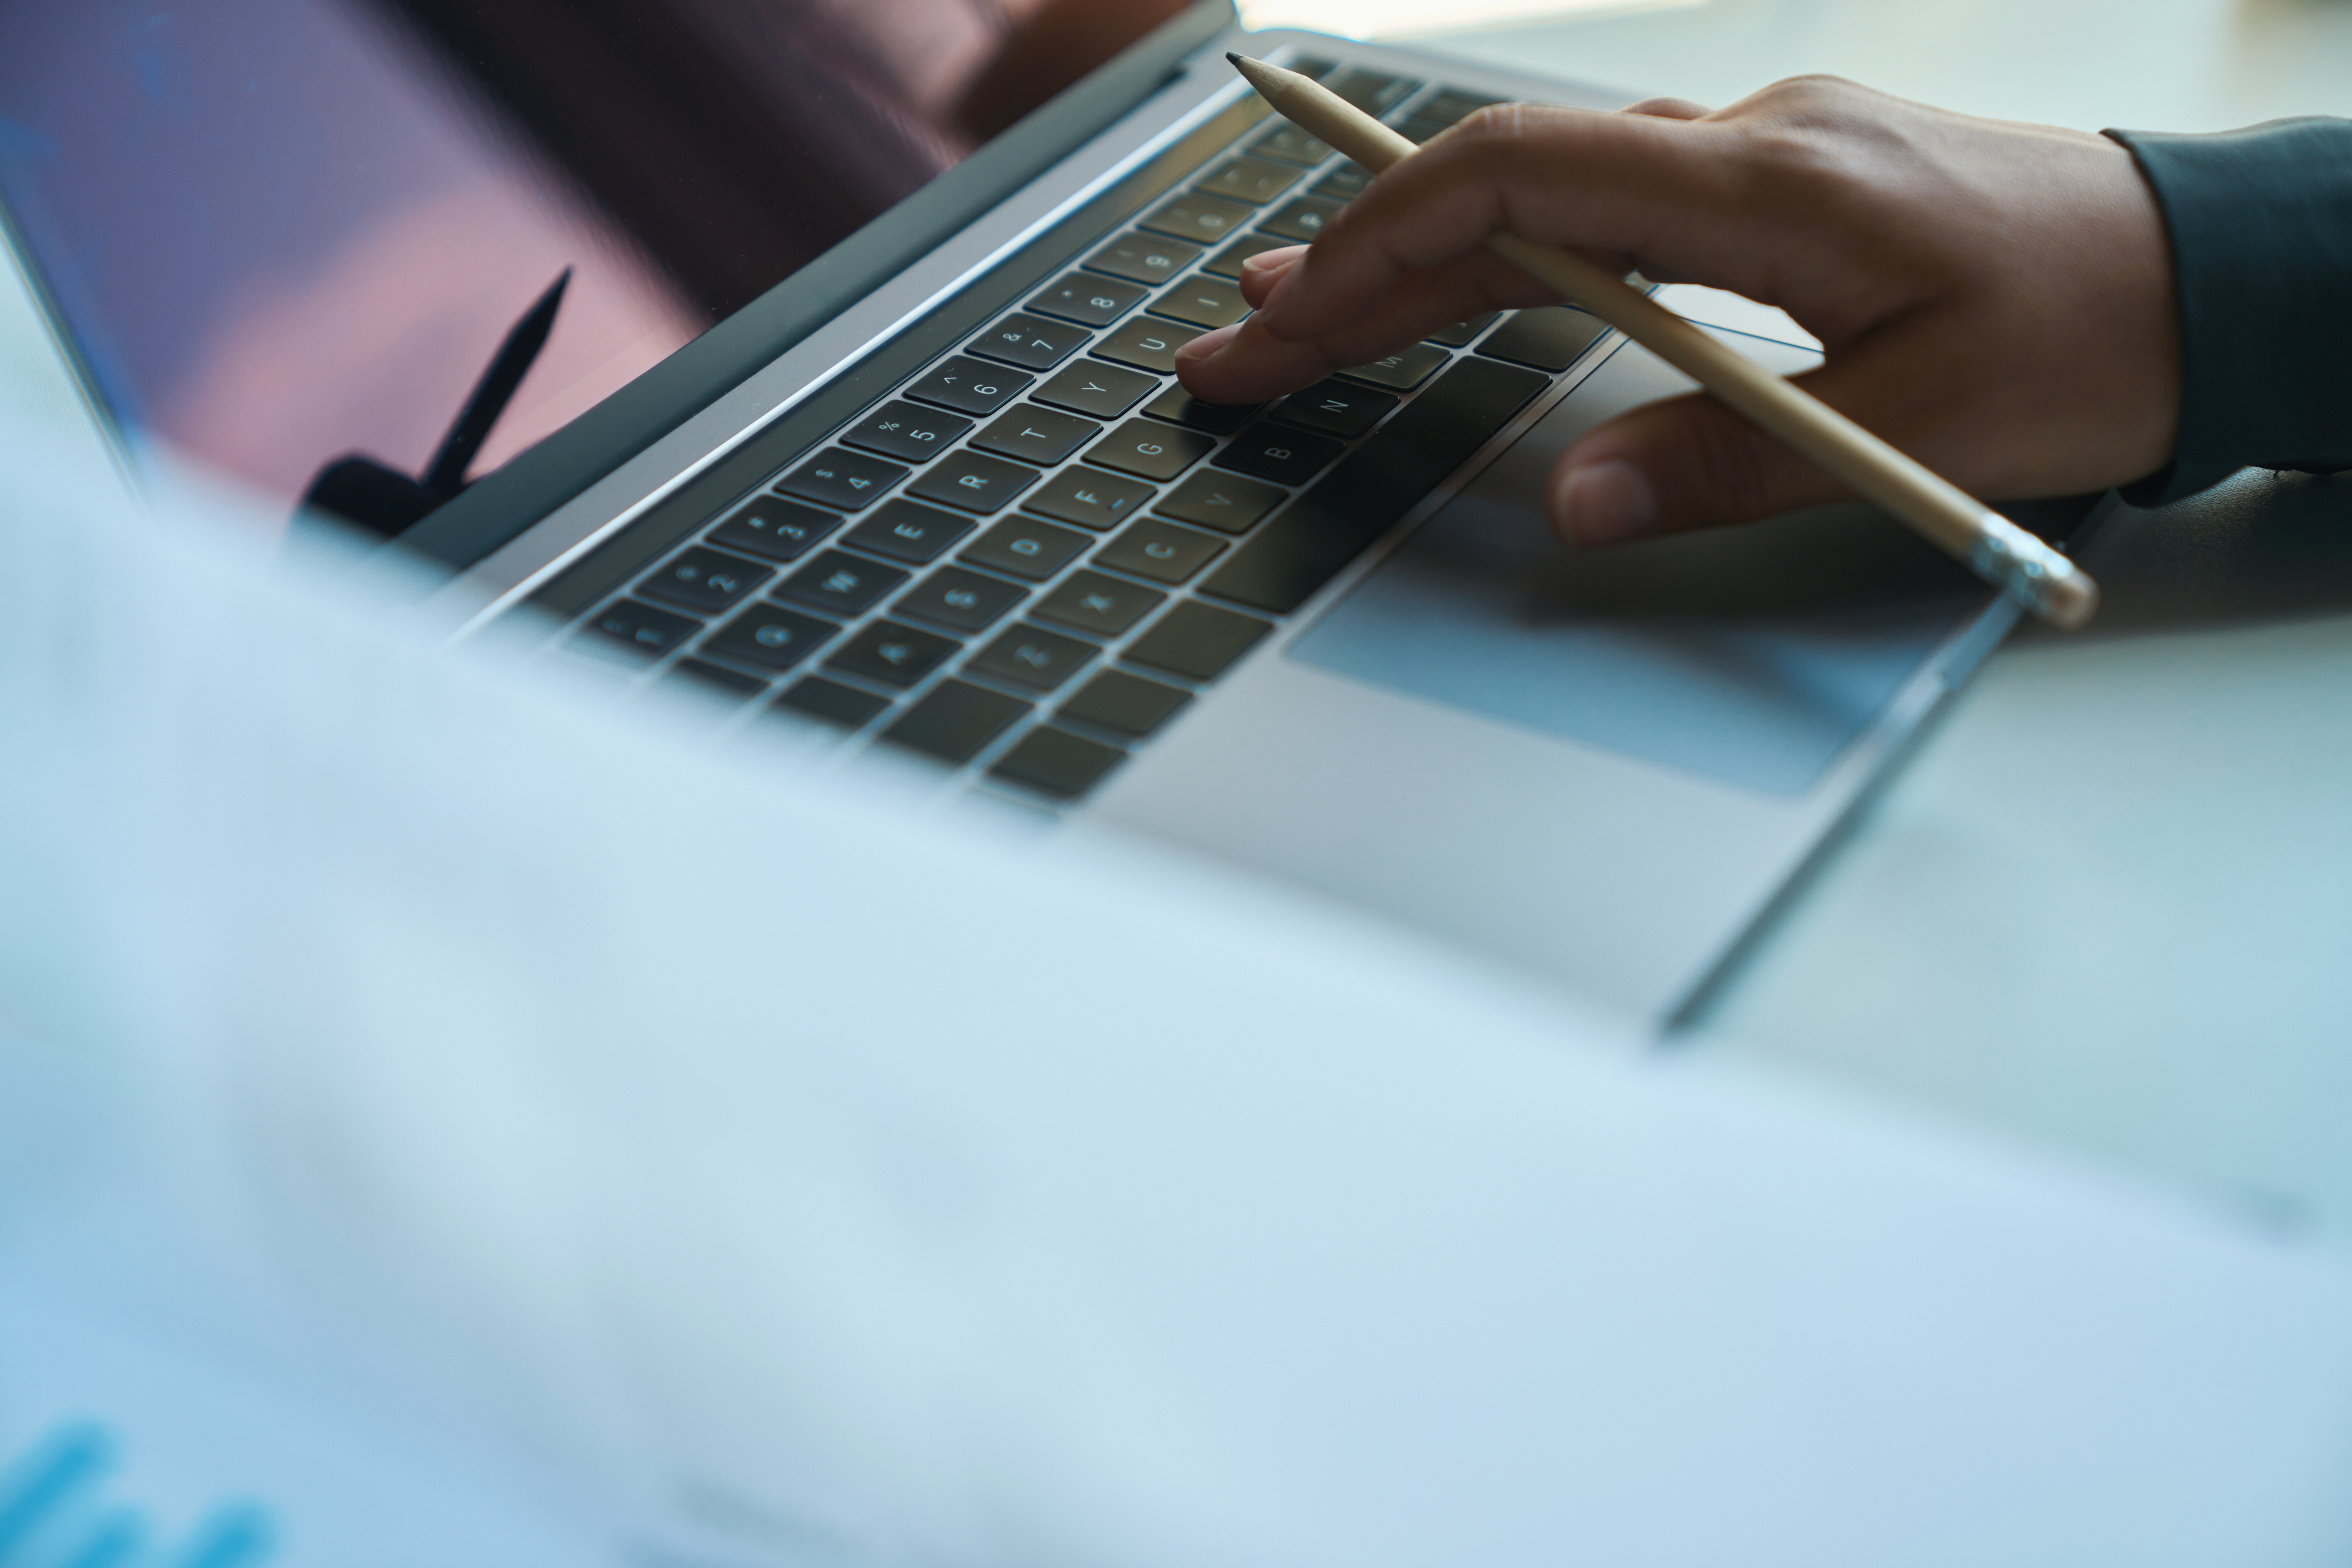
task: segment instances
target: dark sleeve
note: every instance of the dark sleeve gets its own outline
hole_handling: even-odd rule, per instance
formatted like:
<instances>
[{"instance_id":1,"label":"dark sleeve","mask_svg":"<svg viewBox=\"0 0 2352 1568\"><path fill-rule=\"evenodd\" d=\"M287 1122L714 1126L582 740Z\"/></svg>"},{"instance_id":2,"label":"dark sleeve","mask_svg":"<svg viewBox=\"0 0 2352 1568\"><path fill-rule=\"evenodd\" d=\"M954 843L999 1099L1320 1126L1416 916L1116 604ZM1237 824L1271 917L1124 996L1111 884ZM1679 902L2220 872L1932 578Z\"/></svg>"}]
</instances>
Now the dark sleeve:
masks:
<instances>
[{"instance_id":1,"label":"dark sleeve","mask_svg":"<svg viewBox=\"0 0 2352 1568\"><path fill-rule=\"evenodd\" d=\"M2352 468L2352 121L2308 117L2210 136L2112 131L2105 133L2129 149L2158 197L2169 237L2178 283L2183 379L2179 434L2172 464L2124 490L2125 499L2144 507L2179 499L2248 466L2323 472Z\"/></svg>"}]
</instances>

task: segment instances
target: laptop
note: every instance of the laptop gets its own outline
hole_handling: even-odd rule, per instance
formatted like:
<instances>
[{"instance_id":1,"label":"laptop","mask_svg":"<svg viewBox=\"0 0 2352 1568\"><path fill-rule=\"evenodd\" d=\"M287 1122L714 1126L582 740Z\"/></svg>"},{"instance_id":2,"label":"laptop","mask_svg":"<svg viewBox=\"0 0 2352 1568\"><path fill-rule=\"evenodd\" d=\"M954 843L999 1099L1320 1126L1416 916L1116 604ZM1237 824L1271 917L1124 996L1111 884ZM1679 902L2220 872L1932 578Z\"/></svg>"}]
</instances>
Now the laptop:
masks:
<instances>
[{"instance_id":1,"label":"laptop","mask_svg":"<svg viewBox=\"0 0 2352 1568\"><path fill-rule=\"evenodd\" d=\"M1848 507L1585 556L1559 547L1542 524L1542 479L1560 449L1600 420L1689 384L1592 318L1565 306L1480 319L1261 408L1200 405L1171 376L1177 347L1245 311L1234 279L1249 254L1312 239L1367 176L1265 109L1223 58L1234 47L1307 71L1418 142L1503 99L1616 108L1622 95L1302 31L1243 32L1227 5L681 0L475 6L459 0L236 0L197 16L123 6L23 7L0 22L0 180L14 242L89 390L136 468L163 477L191 462L235 476L310 527L352 528L433 569L452 636L518 644L640 701L691 691L734 726L839 752L918 760L942 790L1010 801L1079 833L1145 834L1366 907L1662 1025L1686 1017L1836 826L2015 619L2015 609L1880 514ZM1666 286L1658 297L1781 372L1817 363L1819 347L1779 312L1704 289ZM2081 531L2097 509L2083 498L2008 510L2052 538Z\"/></svg>"}]
</instances>

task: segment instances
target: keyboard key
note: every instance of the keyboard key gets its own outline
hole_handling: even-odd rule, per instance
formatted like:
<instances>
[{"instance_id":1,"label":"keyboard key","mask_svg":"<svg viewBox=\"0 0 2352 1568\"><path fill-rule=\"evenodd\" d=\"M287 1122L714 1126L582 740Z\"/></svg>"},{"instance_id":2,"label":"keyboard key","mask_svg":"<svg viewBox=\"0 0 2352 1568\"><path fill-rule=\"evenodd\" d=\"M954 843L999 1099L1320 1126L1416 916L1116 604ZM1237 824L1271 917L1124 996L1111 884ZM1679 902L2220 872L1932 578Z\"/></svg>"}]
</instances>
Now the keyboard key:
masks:
<instances>
[{"instance_id":1,"label":"keyboard key","mask_svg":"<svg viewBox=\"0 0 2352 1568\"><path fill-rule=\"evenodd\" d=\"M1056 474L1024 501L1024 509L1097 530L1109 529L1140 509L1155 492L1152 486L1108 473L1074 468Z\"/></svg>"},{"instance_id":2,"label":"keyboard key","mask_svg":"<svg viewBox=\"0 0 2352 1568\"><path fill-rule=\"evenodd\" d=\"M640 584L637 591L646 597L698 614L710 615L728 610L773 575L772 569L712 550L691 547Z\"/></svg>"},{"instance_id":3,"label":"keyboard key","mask_svg":"<svg viewBox=\"0 0 2352 1568\"><path fill-rule=\"evenodd\" d=\"M1142 223L1140 226L1171 237L1201 244L1215 244L1237 231L1257 215L1255 208L1242 203L1197 193L1188 193L1162 205Z\"/></svg>"},{"instance_id":4,"label":"keyboard key","mask_svg":"<svg viewBox=\"0 0 2352 1568\"><path fill-rule=\"evenodd\" d=\"M1166 594L1091 571L1080 571L1055 586L1032 611L1036 618L1097 636L1112 638L1124 633L1166 599Z\"/></svg>"},{"instance_id":5,"label":"keyboard key","mask_svg":"<svg viewBox=\"0 0 2352 1568\"><path fill-rule=\"evenodd\" d=\"M947 360L907 389L907 395L973 416L992 415L1034 381L1034 376L960 355Z\"/></svg>"},{"instance_id":6,"label":"keyboard key","mask_svg":"<svg viewBox=\"0 0 2352 1568\"><path fill-rule=\"evenodd\" d=\"M1269 411L1268 418L1345 439L1360 436L1399 405L1395 396L1336 380L1328 380L1279 400Z\"/></svg>"},{"instance_id":7,"label":"keyboard key","mask_svg":"<svg viewBox=\"0 0 2352 1568\"><path fill-rule=\"evenodd\" d=\"M1431 333L1426 341L1432 343L1458 348L1466 346L1497 320L1500 312L1489 312L1437 332Z\"/></svg>"},{"instance_id":8,"label":"keyboard key","mask_svg":"<svg viewBox=\"0 0 2352 1568\"><path fill-rule=\"evenodd\" d=\"M1213 469L1195 473L1165 497L1153 509L1160 514L1234 534L1245 531L1279 503L1288 499L1288 493L1273 486Z\"/></svg>"},{"instance_id":9,"label":"keyboard key","mask_svg":"<svg viewBox=\"0 0 2352 1568\"><path fill-rule=\"evenodd\" d=\"M1123 750L1048 726L1041 726L1017 741L989 770L992 775L1056 798L1068 799L1084 794L1128 756Z\"/></svg>"},{"instance_id":10,"label":"keyboard key","mask_svg":"<svg viewBox=\"0 0 2352 1568\"><path fill-rule=\"evenodd\" d=\"M1577 360L1609 331L1605 322L1590 313L1566 307L1548 307L1517 311L1480 345L1478 353L1550 372L1562 371Z\"/></svg>"},{"instance_id":11,"label":"keyboard key","mask_svg":"<svg viewBox=\"0 0 2352 1568\"><path fill-rule=\"evenodd\" d=\"M1086 267L1154 287L1169 280L1201 254L1200 247L1142 233L1122 237L1087 260Z\"/></svg>"},{"instance_id":12,"label":"keyboard key","mask_svg":"<svg viewBox=\"0 0 2352 1568\"><path fill-rule=\"evenodd\" d=\"M618 654L647 662L668 652L702 629L702 621L632 601L622 601L603 610L572 642L585 651Z\"/></svg>"},{"instance_id":13,"label":"keyboard key","mask_svg":"<svg viewBox=\"0 0 2352 1568\"><path fill-rule=\"evenodd\" d=\"M971 420L919 406L908 402L893 400L874 412L841 438L845 444L912 463L920 463L950 447L973 425Z\"/></svg>"},{"instance_id":14,"label":"keyboard key","mask_svg":"<svg viewBox=\"0 0 2352 1568\"><path fill-rule=\"evenodd\" d=\"M1392 129L1417 145L1423 144L1450 128L1450 122L1428 118L1415 114L1393 124Z\"/></svg>"},{"instance_id":15,"label":"keyboard key","mask_svg":"<svg viewBox=\"0 0 2352 1568\"><path fill-rule=\"evenodd\" d=\"M1095 658L1098 650L1095 644L1023 624L1001 635L971 660L967 668L1035 691L1049 691L1057 688Z\"/></svg>"},{"instance_id":16,"label":"keyboard key","mask_svg":"<svg viewBox=\"0 0 2352 1568\"><path fill-rule=\"evenodd\" d=\"M1161 583L1180 584L1189 579L1224 548L1222 540L1152 518L1137 521L1096 554L1095 563Z\"/></svg>"},{"instance_id":17,"label":"keyboard key","mask_svg":"<svg viewBox=\"0 0 2352 1568\"><path fill-rule=\"evenodd\" d=\"M1416 117L1436 120L1451 125L1480 109L1502 100L1486 94L1462 89L1443 89L1415 108Z\"/></svg>"},{"instance_id":18,"label":"keyboard key","mask_svg":"<svg viewBox=\"0 0 2352 1568\"><path fill-rule=\"evenodd\" d=\"M859 615L908 581L910 574L836 550L828 550L808 563L773 591L773 596L788 599L846 619Z\"/></svg>"},{"instance_id":19,"label":"keyboard key","mask_svg":"<svg viewBox=\"0 0 2352 1568\"><path fill-rule=\"evenodd\" d=\"M1291 202L1259 227L1261 234L1286 237L1296 242L1310 242L1319 236L1330 219L1341 210L1343 205L1313 197L1303 197Z\"/></svg>"},{"instance_id":20,"label":"keyboard key","mask_svg":"<svg viewBox=\"0 0 2352 1568\"><path fill-rule=\"evenodd\" d=\"M1422 343L1368 364L1347 369L1342 374L1384 387L1403 392L1418 385L1446 363L1448 356L1444 350Z\"/></svg>"},{"instance_id":21,"label":"keyboard key","mask_svg":"<svg viewBox=\"0 0 2352 1568\"><path fill-rule=\"evenodd\" d=\"M844 521L841 516L782 498L761 497L740 509L709 534L709 542L779 563L794 561Z\"/></svg>"},{"instance_id":22,"label":"keyboard key","mask_svg":"<svg viewBox=\"0 0 2352 1568\"><path fill-rule=\"evenodd\" d=\"M964 449L952 454L919 476L908 488L911 494L983 515L1001 509L1042 477L1038 468L1009 462Z\"/></svg>"},{"instance_id":23,"label":"keyboard key","mask_svg":"<svg viewBox=\"0 0 2352 1568\"><path fill-rule=\"evenodd\" d=\"M1093 349L1096 355L1163 375L1173 374L1173 356L1177 349L1201 333L1197 330L1145 317L1134 318L1105 335Z\"/></svg>"},{"instance_id":24,"label":"keyboard key","mask_svg":"<svg viewBox=\"0 0 2352 1568\"><path fill-rule=\"evenodd\" d=\"M1148 736L1192 700L1191 692L1117 669L1100 672L1060 708L1057 717L1095 725L1113 732L1137 738Z\"/></svg>"},{"instance_id":25,"label":"keyboard key","mask_svg":"<svg viewBox=\"0 0 2352 1568\"><path fill-rule=\"evenodd\" d=\"M1343 204L1352 200L1369 187L1374 177L1370 172L1352 163L1344 163L1339 170L1318 182L1312 189L1316 195L1328 200Z\"/></svg>"},{"instance_id":26,"label":"keyboard key","mask_svg":"<svg viewBox=\"0 0 2352 1568\"><path fill-rule=\"evenodd\" d=\"M1074 325L1016 312L1002 321L968 344L970 353L1032 371L1050 369L1087 342L1088 333Z\"/></svg>"},{"instance_id":27,"label":"keyboard key","mask_svg":"<svg viewBox=\"0 0 2352 1568\"><path fill-rule=\"evenodd\" d=\"M1103 430L1100 422L1024 405L1016 405L973 437L970 446L1042 466L1057 464Z\"/></svg>"},{"instance_id":28,"label":"keyboard key","mask_svg":"<svg viewBox=\"0 0 2352 1568\"><path fill-rule=\"evenodd\" d=\"M1029 301L1026 309L1090 327L1107 326L1139 302L1149 290L1133 283L1074 272Z\"/></svg>"},{"instance_id":29,"label":"keyboard key","mask_svg":"<svg viewBox=\"0 0 2352 1568\"><path fill-rule=\"evenodd\" d=\"M1342 66L1324 75L1319 80L1329 91L1377 118L1410 97L1423 85L1420 80L1397 77L1362 68Z\"/></svg>"},{"instance_id":30,"label":"keyboard key","mask_svg":"<svg viewBox=\"0 0 2352 1568\"><path fill-rule=\"evenodd\" d=\"M813 675L795 683L772 704L770 711L785 711L814 719L844 730L857 730L891 705L891 699Z\"/></svg>"},{"instance_id":31,"label":"keyboard key","mask_svg":"<svg viewBox=\"0 0 2352 1568\"><path fill-rule=\"evenodd\" d=\"M1034 401L1103 419L1117 417L1161 384L1158 378L1090 359L1078 361L1060 371L1033 395Z\"/></svg>"},{"instance_id":32,"label":"keyboard key","mask_svg":"<svg viewBox=\"0 0 2352 1568\"><path fill-rule=\"evenodd\" d=\"M1247 421L1263 405L1224 405L1205 403L1194 398L1179 384L1171 384L1144 409L1143 413L1214 434L1230 434Z\"/></svg>"},{"instance_id":33,"label":"keyboard key","mask_svg":"<svg viewBox=\"0 0 2352 1568\"><path fill-rule=\"evenodd\" d=\"M1216 458L1214 466L1292 486L1305 482L1339 455L1344 444L1324 437L1294 431L1263 423L1242 432Z\"/></svg>"},{"instance_id":34,"label":"keyboard key","mask_svg":"<svg viewBox=\"0 0 2352 1568\"><path fill-rule=\"evenodd\" d=\"M703 655L769 672L786 670L802 662L840 631L835 624L779 606L762 604L749 608L719 630L701 648Z\"/></svg>"},{"instance_id":35,"label":"keyboard key","mask_svg":"<svg viewBox=\"0 0 2352 1568\"><path fill-rule=\"evenodd\" d=\"M956 766L967 761L1015 721L1032 710L1030 703L960 680L950 679L932 690L882 732L881 739Z\"/></svg>"},{"instance_id":36,"label":"keyboard key","mask_svg":"<svg viewBox=\"0 0 2352 1568\"><path fill-rule=\"evenodd\" d=\"M856 510L869 504L910 470L901 465L839 448L830 448L794 471L777 485L778 489L841 511Z\"/></svg>"},{"instance_id":37,"label":"keyboard key","mask_svg":"<svg viewBox=\"0 0 2352 1568\"><path fill-rule=\"evenodd\" d=\"M1125 651L1125 659L1203 683L1215 679L1273 629L1267 622L1201 603L1181 601Z\"/></svg>"},{"instance_id":38,"label":"keyboard key","mask_svg":"<svg viewBox=\"0 0 2352 1568\"><path fill-rule=\"evenodd\" d=\"M1279 195L1302 176L1299 168L1244 156L1229 161L1201 184L1200 188L1211 194L1254 205L1261 205Z\"/></svg>"},{"instance_id":39,"label":"keyboard key","mask_svg":"<svg viewBox=\"0 0 2352 1568\"><path fill-rule=\"evenodd\" d=\"M1252 257L1268 251L1290 247L1295 242L1284 238L1251 234L1237 238L1219 251L1201 270L1216 276L1236 279L1242 275L1244 263Z\"/></svg>"},{"instance_id":40,"label":"keyboard key","mask_svg":"<svg viewBox=\"0 0 2352 1568\"><path fill-rule=\"evenodd\" d=\"M1215 441L1208 436L1145 419L1131 419L1087 451L1086 461L1156 480L1170 480L1215 447Z\"/></svg>"},{"instance_id":41,"label":"keyboard key","mask_svg":"<svg viewBox=\"0 0 2352 1568\"><path fill-rule=\"evenodd\" d=\"M1330 145L1296 126L1286 123L1278 126L1251 144L1251 151L1259 155L1310 166L1319 163L1332 153Z\"/></svg>"},{"instance_id":42,"label":"keyboard key","mask_svg":"<svg viewBox=\"0 0 2352 1568\"><path fill-rule=\"evenodd\" d=\"M1168 317L1209 330L1226 325L1248 314L1251 309L1235 284L1221 279L1196 275L1162 294L1150 307L1153 314Z\"/></svg>"},{"instance_id":43,"label":"keyboard key","mask_svg":"<svg viewBox=\"0 0 2352 1568\"><path fill-rule=\"evenodd\" d=\"M959 556L960 560L1030 581L1041 581L1055 574L1094 542L1089 534L1018 516L999 522Z\"/></svg>"},{"instance_id":44,"label":"keyboard key","mask_svg":"<svg viewBox=\"0 0 2352 1568\"><path fill-rule=\"evenodd\" d=\"M680 660L667 671L664 680L667 684L691 688L707 695L742 701L765 689L767 683L764 679L727 668L697 658L688 658Z\"/></svg>"},{"instance_id":45,"label":"keyboard key","mask_svg":"<svg viewBox=\"0 0 2352 1568\"><path fill-rule=\"evenodd\" d=\"M993 577L951 566L937 571L897 602L893 612L926 620L961 632L980 632L997 620L1025 596L1025 590Z\"/></svg>"},{"instance_id":46,"label":"keyboard key","mask_svg":"<svg viewBox=\"0 0 2352 1568\"><path fill-rule=\"evenodd\" d=\"M1361 445L1208 575L1201 591L1279 615L1295 610L1502 428L1550 381L1538 372L1473 357L1455 362L1423 394L1394 415L1380 440Z\"/></svg>"},{"instance_id":47,"label":"keyboard key","mask_svg":"<svg viewBox=\"0 0 2352 1568\"><path fill-rule=\"evenodd\" d=\"M912 686L961 649L961 644L956 640L884 619L866 626L827 659L827 667L889 685Z\"/></svg>"},{"instance_id":48,"label":"keyboard key","mask_svg":"<svg viewBox=\"0 0 2352 1568\"><path fill-rule=\"evenodd\" d=\"M842 543L894 560L920 564L934 560L973 529L972 520L901 497L892 500L842 537Z\"/></svg>"}]
</instances>

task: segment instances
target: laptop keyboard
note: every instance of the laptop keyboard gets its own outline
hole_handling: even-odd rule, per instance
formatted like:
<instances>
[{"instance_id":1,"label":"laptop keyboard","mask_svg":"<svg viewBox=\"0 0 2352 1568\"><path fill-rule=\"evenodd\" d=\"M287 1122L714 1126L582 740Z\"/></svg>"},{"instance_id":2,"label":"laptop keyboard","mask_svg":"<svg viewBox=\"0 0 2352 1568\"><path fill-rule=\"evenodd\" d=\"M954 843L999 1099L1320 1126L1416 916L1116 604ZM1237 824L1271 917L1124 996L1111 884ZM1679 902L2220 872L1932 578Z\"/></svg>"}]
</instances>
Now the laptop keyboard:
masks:
<instances>
[{"instance_id":1,"label":"laptop keyboard","mask_svg":"<svg viewBox=\"0 0 2352 1568\"><path fill-rule=\"evenodd\" d=\"M566 646L740 701L922 754L1023 798L1054 805L1080 798L1244 656L1606 334L1597 319L1559 307L1465 322L1414 347L1257 408L1205 405L1187 396L1171 374L1179 346L1247 312L1235 281L1248 256L1312 239L1369 177L1297 127L1262 121L1170 195L1013 309L937 359L583 618ZM1336 91L1422 142L1492 99L1359 68L1311 66Z\"/></svg>"}]
</instances>

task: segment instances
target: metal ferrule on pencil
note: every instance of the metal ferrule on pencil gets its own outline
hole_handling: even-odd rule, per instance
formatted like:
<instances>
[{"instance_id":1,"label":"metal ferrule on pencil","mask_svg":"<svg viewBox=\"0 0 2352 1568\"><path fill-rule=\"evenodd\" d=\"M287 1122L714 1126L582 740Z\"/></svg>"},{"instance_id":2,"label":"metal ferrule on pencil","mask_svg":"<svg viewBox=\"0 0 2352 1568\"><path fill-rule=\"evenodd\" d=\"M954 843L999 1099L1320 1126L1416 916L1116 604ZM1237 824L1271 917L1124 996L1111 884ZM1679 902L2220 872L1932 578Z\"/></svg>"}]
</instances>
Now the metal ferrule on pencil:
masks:
<instances>
[{"instance_id":1,"label":"metal ferrule on pencil","mask_svg":"<svg viewBox=\"0 0 2352 1568\"><path fill-rule=\"evenodd\" d=\"M2039 617L2078 624L2064 609L2070 600L2079 594L2084 574L2071 561L2040 538L1994 513L1973 544L1968 563L1979 576L1997 586Z\"/></svg>"}]
</instances>

